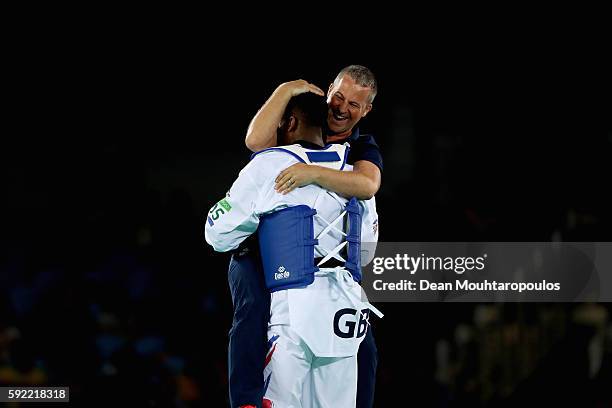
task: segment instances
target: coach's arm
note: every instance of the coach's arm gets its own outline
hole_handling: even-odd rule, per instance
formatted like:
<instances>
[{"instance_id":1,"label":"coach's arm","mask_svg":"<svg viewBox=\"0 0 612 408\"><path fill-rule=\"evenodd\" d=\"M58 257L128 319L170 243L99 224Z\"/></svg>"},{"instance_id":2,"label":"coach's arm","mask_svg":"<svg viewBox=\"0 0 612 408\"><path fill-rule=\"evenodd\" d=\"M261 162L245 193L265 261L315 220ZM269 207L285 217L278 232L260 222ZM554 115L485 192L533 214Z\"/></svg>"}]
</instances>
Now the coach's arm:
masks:
<instances>
[{"instance_id":1,"label":"coach's arm","mask_svg":"<svg viewBox=\"0 0 612 408\"><path fill-rule=\"evenodd\" d=\"M342 171L330 169L319 166L300 163L295 164L282 171L276 179L276 183L275 187L278 192L284 194L288 193L298 187L314 183L325 189L333 191L345 197L353 197L366 200L372 198L377 192L380 187L381 179L381 173L379 167L369 161L361 160L354 163L353 171ZM289 183L291 179L293 183Z\"/></svg>"},{"instance_id":2,"label":"coach's arm","mask_svg":"<svg viewBox=\"0 0 612 408\"><path fill-rule=\"evenodd\" d=\"M321 96L326 95L321 89L310 83L304 80L296 80L280 84L273 93L256 114L249 125L245 139L246 146L253 152L257 152L277 145L276 132L285 110L291 98L303 93L311 92Z\"/></svg>"}]
</instances>

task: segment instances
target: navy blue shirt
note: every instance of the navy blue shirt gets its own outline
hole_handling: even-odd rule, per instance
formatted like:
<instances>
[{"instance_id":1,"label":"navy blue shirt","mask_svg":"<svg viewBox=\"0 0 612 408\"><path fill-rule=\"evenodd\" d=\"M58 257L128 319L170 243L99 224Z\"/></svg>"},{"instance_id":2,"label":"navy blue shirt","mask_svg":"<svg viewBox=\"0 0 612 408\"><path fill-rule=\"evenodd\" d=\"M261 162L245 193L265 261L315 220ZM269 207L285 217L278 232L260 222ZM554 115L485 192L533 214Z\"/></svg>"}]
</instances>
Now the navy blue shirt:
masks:
<instances>
[{"instance_id":1,"label":"navy blue shirt","mask_svg":"<svg viewBox=\"0 0 612 408\"><path fill-rule=\"evenodd\" d=\"M378 166L381 172L383 171L383 162L379 147L376 142L373 136L369 134L360 134L359 128L355 128L348 140L351 147L347 161L351 166L355 162L361 160L369 161Z\"/></svg>"},{"instance_id":2,"label":"navy blue shirt","mask_svg":"<svg viewBox=\"0 0 612 408\"><path fill-rule=\"evenodd\" d=\"M369 161L377 166L382 174L383 168L383 162L379 147L376 142L373 136L368 134L360 134L359 128L354 128L353 131L349 137L343 141L337 141L333 143L342 143L346 141L349 142L351 148L347 160L348 164L352 165L356 162L362 160Z\"/></svg>"}]
</instances>

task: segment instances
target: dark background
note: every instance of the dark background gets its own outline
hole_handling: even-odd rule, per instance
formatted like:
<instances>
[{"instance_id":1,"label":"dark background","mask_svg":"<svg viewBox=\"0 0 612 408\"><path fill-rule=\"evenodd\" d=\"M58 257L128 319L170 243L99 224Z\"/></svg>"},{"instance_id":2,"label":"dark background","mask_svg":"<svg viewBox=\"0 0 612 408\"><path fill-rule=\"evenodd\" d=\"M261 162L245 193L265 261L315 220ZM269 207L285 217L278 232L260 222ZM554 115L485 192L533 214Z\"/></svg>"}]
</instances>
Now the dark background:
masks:
<instances>
[{"instance_id":1,"label":"dark background","mask_svg":"<svg viewBox=\"0 0 612 408\"><path fill-rule=\"evenodd\" d=\"M203 240L204 214L227 190L250 155L242 142L251 117L280 82L303 78L325 89L343 66L354 63L369 66L379 78L379 93L360 129L375 134L385 162L382 186L377 196L381 241L610 241L612 135L610 98L604 48L567 43L557 46L546 40L479 44L449 39L427 48L399 35L381 41L391 50L372 53L371 45L349 55L339 51L327 55L301 42L282 44L246 36L236 44L206 35L204 43L182 37L136 35L111 41L104 37L70 42L39 38L10 61L16 93L10 97L2 156L3 196L0 289L0 385L70 385L72 401L103 407L119 400L138 406L227 406L226 355L231 306L226 274L229 256L214 253ZM532 402L600 406L611 401L608 384L612 378L612 334L609 305L559 304L381 304L385 318L374 323L380 358L376 406L510 406Z\"/></svg>"}]
</instances>

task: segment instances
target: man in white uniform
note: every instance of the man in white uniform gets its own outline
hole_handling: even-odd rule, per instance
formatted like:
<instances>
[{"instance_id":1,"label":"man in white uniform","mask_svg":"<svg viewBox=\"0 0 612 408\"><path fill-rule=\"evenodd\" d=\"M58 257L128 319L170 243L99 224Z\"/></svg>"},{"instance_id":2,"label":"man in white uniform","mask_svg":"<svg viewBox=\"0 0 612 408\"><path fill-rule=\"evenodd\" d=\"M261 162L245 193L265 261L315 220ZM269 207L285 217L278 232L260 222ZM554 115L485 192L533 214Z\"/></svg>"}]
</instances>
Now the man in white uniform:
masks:
<instances>
[{"instance_id":1,"label":"man in white uniform","mask_svg":"<svg viewBox=\"0 0 612 408\"><path fill-rule=\"evenodd\" d=\"M361 262L370 262L378 235L377 217L374 199L364 201L348 200L313 184L296 189L285 195L275 192L274 181L279 172L297 162L313 163L339 170L351 170L346 163L348 145L323 145L321 127L326 119L327 107L323 99L312 94L304 94L294 98L288 106L279 128L279 136L283 142L294 145L268 149L253 155L251 162L243 169L227 195L210 210L205 229L206 240L217 251L224 252L236 249L246 238L258 230L261 253L267 287L272 292L270 321L268 333L269 348L264 375L266 383L264 407L354 407L357 387L357 349L368 327L369 308L376 311L369 303L361 301L361 289L358 283L361 277Z\"/></svg>"}]
</instances>

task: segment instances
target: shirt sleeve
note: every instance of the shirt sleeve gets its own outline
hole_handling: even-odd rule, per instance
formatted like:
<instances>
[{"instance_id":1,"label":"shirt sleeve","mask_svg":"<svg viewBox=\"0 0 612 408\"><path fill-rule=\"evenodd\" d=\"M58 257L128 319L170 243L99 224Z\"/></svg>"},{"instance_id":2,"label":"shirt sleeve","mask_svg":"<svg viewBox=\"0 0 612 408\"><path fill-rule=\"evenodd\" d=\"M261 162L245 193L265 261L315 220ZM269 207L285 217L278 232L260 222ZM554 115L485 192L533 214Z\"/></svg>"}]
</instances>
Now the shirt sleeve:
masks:
<instances>
[{"instance_id":1,"label":"shirt sleeve","mask_svg":"<svg viewBox=\"0 0 612 408\"><path fill-rule=\"evenodd\" d=\"M377 215L375 198L372 199L361 201L363 208L361 234L361 261L362 267L371 262L374 257L379 235L378 215Z\"/></svg>"},{"instance_id":2,"label":"shirt sleeve","mask_svg":"<svg viewBox=\"0 0 612 408\"><path fill-rule=\"evenodd\" d=\"M357 161L364 160L369 161L377 166L382 174L383 168L383 161L379 146L372 135L362 135L356 140L351 142L351 149L348 158L348 163L352 165Z\"/></svg>"},{"instance_id":3,"label":"shirt sleeve","mask_svg":"<svg viewBox=\"0 0 612 408\"><path fill-rule=\"evenodd\" d=\"M245 239L256 231L259 223L259 218L256 212L256 205L258 198L258 187L246 167L241 172L224 199L215 204L208 213L205 228L205 236L206 242L219 252L226 252L237 248Z\"/></svg>"}]
</instances>

